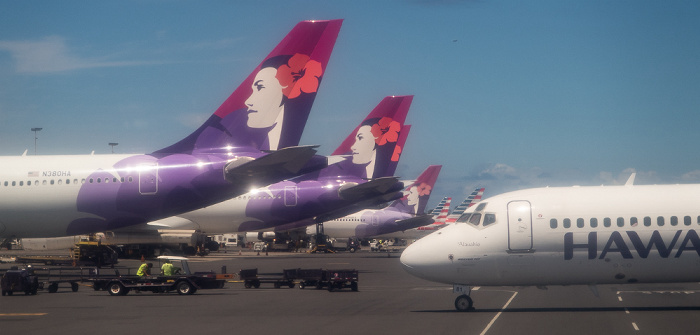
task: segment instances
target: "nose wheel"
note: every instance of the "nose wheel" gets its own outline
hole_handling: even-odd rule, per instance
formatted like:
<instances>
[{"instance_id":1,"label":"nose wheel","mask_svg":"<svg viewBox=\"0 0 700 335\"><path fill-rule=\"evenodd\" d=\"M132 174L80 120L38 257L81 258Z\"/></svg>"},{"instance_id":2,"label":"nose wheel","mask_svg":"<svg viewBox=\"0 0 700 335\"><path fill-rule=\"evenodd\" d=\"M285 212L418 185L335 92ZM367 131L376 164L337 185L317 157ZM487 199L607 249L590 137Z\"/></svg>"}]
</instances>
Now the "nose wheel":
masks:
<instances>
[{"instance_id":1,"label":"nose wheel","mask_svg":"<svg viewBox=\"0 0 700 335\"><path fill-rule=\"evenodd\" d=\"M455 299L455 307L457 311L464 312L468 311L473 309L473 302L472 298L468 295L464 294L459 296Z\"/></svg>"}]
</instances>

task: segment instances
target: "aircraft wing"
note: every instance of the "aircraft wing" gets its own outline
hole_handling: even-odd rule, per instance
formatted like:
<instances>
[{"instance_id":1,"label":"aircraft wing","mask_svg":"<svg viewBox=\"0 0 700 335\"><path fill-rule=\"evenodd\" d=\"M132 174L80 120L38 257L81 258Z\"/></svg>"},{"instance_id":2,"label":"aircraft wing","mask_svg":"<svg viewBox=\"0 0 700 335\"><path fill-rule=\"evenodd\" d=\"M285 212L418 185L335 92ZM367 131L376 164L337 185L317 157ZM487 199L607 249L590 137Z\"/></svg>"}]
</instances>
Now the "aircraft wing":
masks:
<instances>
[{"instance_id":1,"label":"aircraft wing","mask_svg":"<svg viewBox=\"0 0 700 335\"><path fill-rule=\"evenodd\" d=\"M401 190L388 193L361 200L345 207L329 212L323 214L316 217L315 220L318 223L335 220L362 210L399 199L404 195Z\"/></svg>"},{"instance_id":2,"label":"aircraft wing","mask_svg":"<svg viewBox=\"0 0 700 335\"><path fill-rule=\"evenodd\" d=\"M403 188L403 184L395 177L383 177L371 180L365 183L354 185L346 188L342 188L339 190L339 194L342 199L353 202L357 202L368 198L386 194L390 192L395 192Z\"/></svg>"},{"instance_id":3,"label":"aircraft wing","mask_svg":"<svg viewBox=\"0 0 700 335\"><path fill-rule=\"evenodd\" d=\"M259 187L267 185L320 169L328 165L328 158L321 156L315 156L317 146L295 146L285 148L275 151L256 159L244 157L230 162L225 166L224 171L225 177L229 182L240 185L243 187Z\"/></svg>"},{"instance_id":4,"label":"aircraft wing","mask_svg":"<svg viewBox=\"0 0 700 335\"><path fill-rule=\"evenodd\" d=\"M407 219L401 220L395 222L398 228L402 231L406 230L420 227L428 225L434 222L432 216L426 214L420 215Z\"/></svg>"}]
</instances>

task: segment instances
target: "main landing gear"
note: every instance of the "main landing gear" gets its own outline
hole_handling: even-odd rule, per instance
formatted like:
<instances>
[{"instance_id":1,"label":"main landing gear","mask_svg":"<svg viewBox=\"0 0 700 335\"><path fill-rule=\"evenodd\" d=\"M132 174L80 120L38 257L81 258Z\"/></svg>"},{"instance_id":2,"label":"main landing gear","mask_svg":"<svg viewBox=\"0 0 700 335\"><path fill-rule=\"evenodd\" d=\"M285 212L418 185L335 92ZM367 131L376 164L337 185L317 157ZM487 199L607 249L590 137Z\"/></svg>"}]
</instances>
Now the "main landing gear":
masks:
<instances>
[{"instance_id":1,"label":"main landing gear","mask_svg":"<svg viewBox=\"0 0 700 335\"><path fill-rule=\"evenodd\" d=\"M455 300L455 307L457 311L462 312L466 312L474 309L473 306L473 301L470 296L471 290L470 286L463 285L459 285L455 284L453 287L453 293L462 293Z\"/></svg>"}]
</instances>

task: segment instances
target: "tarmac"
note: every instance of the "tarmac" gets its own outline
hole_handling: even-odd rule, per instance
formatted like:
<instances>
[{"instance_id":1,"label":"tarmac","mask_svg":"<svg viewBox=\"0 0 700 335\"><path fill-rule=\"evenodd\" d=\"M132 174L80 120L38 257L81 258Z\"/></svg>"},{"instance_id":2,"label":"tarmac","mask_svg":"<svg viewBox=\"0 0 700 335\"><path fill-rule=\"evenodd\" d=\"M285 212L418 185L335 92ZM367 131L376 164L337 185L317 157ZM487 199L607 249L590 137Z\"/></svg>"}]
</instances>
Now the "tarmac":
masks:
<instances>
[{"instance_id":1,"label":"tarmac","mask_svg":"<svg viewBox=\"0 0 700 335\"><path fill-rule=\"evenodd\" d=\"M332 292L310 288L273 288L273 284L262 284L260 288L246 289L239 280L230 280L223 289L199 290L195 295L181 296L176 293L130 293L125 296L111 296L105 291L95 291L85 283L74 293L68 285L60 286L57 294L42 290L35 296L16 295L0 297L0 330L4 334L78 334L85 332L104 334L191 334L221 332L240 334L356 334L360 333L413 334L643 334L694 333L700 326L700 283L667 284L603 285L598 287L598 297L586 286L550 287L546 290L529 287L477 287L472 293L475 309L469 312L455 312L452 287L422 280L407 274L400 265L398 252L391 254L362 251L355 253L319 254L295 253L262 253L230 250L201 257L192 257L189 264L193 271L221 271L223 266L230 273L249 268L258 268L260 273L281 273L283 269L298 268L359 269L359 292L353 292L348 289ZM139 267L140 260L121 260L117 267L122 272ZM0 251L0 258L11 258L18 251ZM0 264L0 270L6 270L15 263Z\"/></svg>"}]
</instances>

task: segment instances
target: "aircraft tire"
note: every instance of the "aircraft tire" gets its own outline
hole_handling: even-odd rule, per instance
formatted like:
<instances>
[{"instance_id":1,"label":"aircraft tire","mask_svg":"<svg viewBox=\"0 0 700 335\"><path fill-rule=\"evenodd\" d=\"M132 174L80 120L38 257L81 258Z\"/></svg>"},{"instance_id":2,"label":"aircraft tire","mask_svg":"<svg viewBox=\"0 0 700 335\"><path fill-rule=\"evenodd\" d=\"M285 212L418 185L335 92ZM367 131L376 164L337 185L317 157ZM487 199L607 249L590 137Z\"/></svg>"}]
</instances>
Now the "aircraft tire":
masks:
<instances>
[{"instance_id":1,"label":"aircraft tire","mask_svg":"<svg viewBox=\"0 0 700 335\"><path fill-rule=\"evenodd\" d=\"M71 286L72 292L78 292L79 288L79 285L77 283L73 282L72 284L71 282Z\"/></svg>"},{"instance_id":2,"label":"aircraft tire","mask_svg":"<svg viewBox=\"0 0 700 335\"><path fill-rule=\"evenodd\" d=\"M466 295L459 295L455 300L455 307L457 311L464 312L471 310L473 307L473 301L470 296Z\"/></svg>"}]
</instances>

